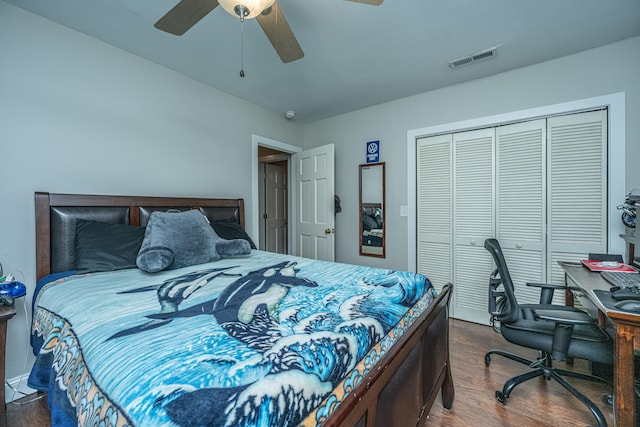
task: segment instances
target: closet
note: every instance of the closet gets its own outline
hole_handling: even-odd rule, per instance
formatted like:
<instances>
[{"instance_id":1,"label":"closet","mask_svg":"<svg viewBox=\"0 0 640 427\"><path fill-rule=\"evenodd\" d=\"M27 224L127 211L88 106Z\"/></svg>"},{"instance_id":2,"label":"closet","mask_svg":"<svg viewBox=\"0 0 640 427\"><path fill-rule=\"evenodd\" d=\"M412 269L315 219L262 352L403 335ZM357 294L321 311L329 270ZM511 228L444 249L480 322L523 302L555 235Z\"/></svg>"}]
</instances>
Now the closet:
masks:
<instances>
[{"instance_id":1,"label":"closet","mask_svg":"<svg viewBox=\"0 0 640 427\"><path fill-rule=\"evenodd\" d=\"M563 276L558 264L559 260L577 260L585 258L589 252L607 252L607 110L600 110L545 118L485 128L425 137L417 140L417 270L427 275L438 289L450 280L455 284L452 311L453 317L488 324L487 300L489 275L493 269L491 256L483 247L485 238L496 237L500 242L516 286L516 294L521 302L537 302L539 289L526 287L525 282L547 282L563 284ZM557 293L556 302L562 302L563 293Z\"/></svg>"}]
</instances>

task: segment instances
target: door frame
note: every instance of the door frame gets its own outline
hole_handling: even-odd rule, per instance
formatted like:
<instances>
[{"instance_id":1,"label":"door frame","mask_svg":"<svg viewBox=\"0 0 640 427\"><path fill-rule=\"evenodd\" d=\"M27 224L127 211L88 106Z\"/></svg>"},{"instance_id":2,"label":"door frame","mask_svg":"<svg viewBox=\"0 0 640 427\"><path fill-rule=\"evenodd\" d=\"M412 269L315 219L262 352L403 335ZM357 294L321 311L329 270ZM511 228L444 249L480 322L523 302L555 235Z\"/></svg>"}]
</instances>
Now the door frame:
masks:
<instances>
[{"instance_id":1,"label":"door frame","mask_svg":"<svg viewBox=\"0 0 640 427\"><path fill-rule=\"evenodd\" d=\"M407 131L407 173L408 211L407 240L408 248L407 267L408 271L417 271L417 198L416 143L417 139L444 133L449 133L488 127L551 116L569 114L603 108L608 108L608 200L607 249L609 253L626 253L625 243L618 235L624 233L623 223L617 219L620 215L616 206L625 199L626 124L625 93L621 92L607 95L490 116L416 129Z\"/></svg>"},{"instance_id":2,"label":"door frame","mask_svg":"<svg viewBox=\"0 0 640 427\"><path fill-rule=\"evenodd\" d=\"M294 146L283 142L253 134L252 135L251 158L251 195L252 209L251 214L252 234L253 241L259 241L259 222L260 218L259 189L258 147L261 146L278 150L292 155L303 150L301 147ZM296 249L294 236L296 231L295 223L296 219L294 206L296 201L295 189L295 179L293 165L291 159L288 163L288 216L289 220L288 225L288 235L287 248L289 254L294 254Z\"/></svg>"}]
</instances>

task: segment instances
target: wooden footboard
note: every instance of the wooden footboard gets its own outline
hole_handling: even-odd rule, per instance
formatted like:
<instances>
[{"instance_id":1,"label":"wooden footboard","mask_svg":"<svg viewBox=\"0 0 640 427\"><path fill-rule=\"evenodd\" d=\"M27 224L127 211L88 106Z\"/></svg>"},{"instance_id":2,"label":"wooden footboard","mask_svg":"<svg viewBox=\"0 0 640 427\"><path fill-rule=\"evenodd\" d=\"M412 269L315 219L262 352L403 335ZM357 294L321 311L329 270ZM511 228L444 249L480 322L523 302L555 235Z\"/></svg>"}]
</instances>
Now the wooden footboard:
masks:
<instances>
[{"instance_id":1,"label":"wooden footboard","mask_svg":"<svg viewBox=\"0 0 640 427\"><path fill-rule=\"evenodd\" d=\"M424 424L439 391L442 390L442 400L444 408L451 409L454 398L454 390L449 359L448 306L453 286L448 283L429 308L420 317L408 332L377 365L377 369L371 372L367 377L336 410L326 422L324 426L359 427L420 426Z\"/></svg>"}]
</instances>

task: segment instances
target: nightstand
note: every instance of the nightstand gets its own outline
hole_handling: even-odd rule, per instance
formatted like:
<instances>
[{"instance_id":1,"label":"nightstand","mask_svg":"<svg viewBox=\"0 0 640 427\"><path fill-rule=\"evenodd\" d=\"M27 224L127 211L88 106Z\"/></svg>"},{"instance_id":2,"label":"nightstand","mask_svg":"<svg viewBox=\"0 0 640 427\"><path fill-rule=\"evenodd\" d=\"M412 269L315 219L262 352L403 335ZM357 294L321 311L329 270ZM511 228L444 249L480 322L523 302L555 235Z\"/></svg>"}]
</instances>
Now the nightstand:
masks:
<instances>
[{"instance_id":1,"label":"nightstand","mask_svg":"<svg viewBox=\"0 0 640 427\"><path fill-rule=\"evenodd\" d=\"M0 388L0 427L6 427L6 415L5 392L5 350L6 346L7 324L8 320L16 314L16 309L12 306L0 306L0 380L2 381L2 385Z\"/></svg>"}]
</instances>

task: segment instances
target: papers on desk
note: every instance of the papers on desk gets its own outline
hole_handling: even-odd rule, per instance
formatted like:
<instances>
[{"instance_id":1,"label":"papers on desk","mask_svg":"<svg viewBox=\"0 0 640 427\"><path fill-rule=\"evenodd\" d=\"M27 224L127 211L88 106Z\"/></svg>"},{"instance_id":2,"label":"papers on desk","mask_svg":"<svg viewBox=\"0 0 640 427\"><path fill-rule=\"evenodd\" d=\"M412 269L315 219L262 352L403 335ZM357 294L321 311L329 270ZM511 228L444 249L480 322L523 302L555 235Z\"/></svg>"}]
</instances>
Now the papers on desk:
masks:
<instances>
[{"instance_id":1,"label":"papers on desk","mask_svg":"<svg viewBox=\"0 0 640 427\"><path fill-rule=\"evenodd\" d=\"M637 273L638 271L634 268L626 264L617 262L594 260L582 260L582 263L591 271L597 272L608 271L613 271L627 273Z\"/></svg>"}]
</instances>

